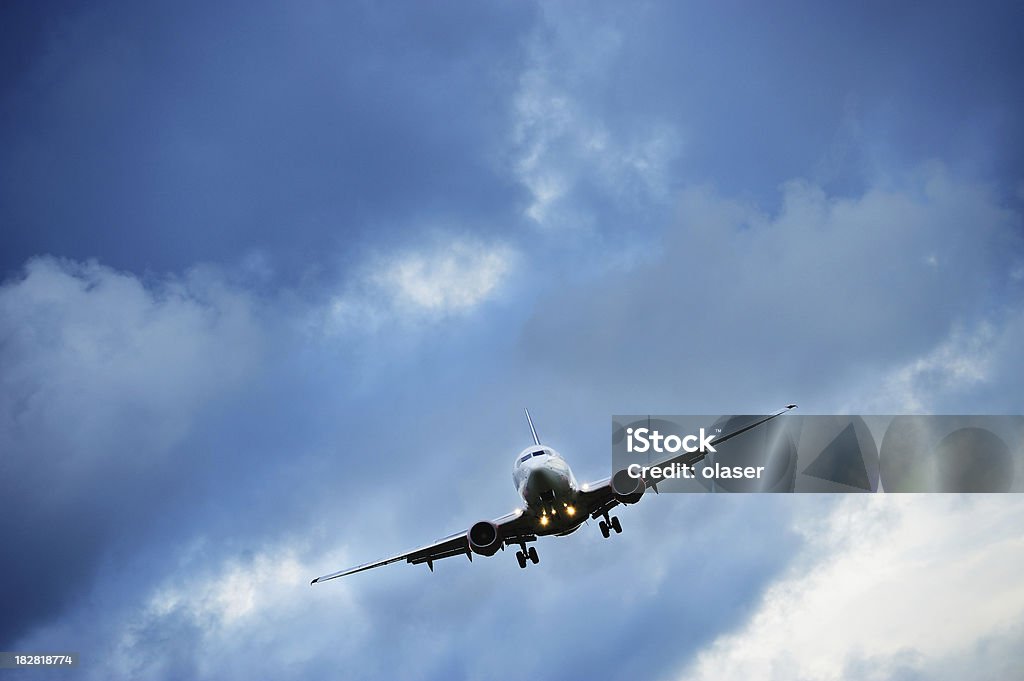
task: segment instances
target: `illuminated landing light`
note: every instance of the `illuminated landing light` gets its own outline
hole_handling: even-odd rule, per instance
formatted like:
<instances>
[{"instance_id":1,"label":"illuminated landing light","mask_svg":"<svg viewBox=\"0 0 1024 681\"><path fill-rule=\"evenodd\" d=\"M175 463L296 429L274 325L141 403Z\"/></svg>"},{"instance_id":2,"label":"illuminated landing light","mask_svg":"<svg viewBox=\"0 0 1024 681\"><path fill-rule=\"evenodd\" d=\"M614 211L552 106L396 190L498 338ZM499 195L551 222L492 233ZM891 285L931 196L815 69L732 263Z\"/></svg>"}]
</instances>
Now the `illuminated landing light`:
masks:
<instances>
[{"instance_id":1,"label":"illuminated landing light","mask_svg":"<svg viewBox=\"0 0 1024 681\"><path fill-rule=\"evenodd\" d=\"M572 506L568 506L567 505L566 510L567 513L570 517L575 515L576 509Z\"/></svg>"},{"instance_id":2,"label":"illuminated landing light","mask_svg":"<svg viewBox=\"0 0 1024 681\"><path fill-rule=\"evenodd\" d=\"M581 488L583 492L589 491L589 484L585 483L584 483Z\"/></svg>"},{"instance_id":3,"label":"illuminated landing light","mask_svg":"<svg viewBox=\"0 0 1024 681\"><path fill-rule=\"evenodd\" d=\"M540 522L542 526L547 526L549 522L549 519L547 515L542 515L540 519Z\"/></svg>"}]
</instances>

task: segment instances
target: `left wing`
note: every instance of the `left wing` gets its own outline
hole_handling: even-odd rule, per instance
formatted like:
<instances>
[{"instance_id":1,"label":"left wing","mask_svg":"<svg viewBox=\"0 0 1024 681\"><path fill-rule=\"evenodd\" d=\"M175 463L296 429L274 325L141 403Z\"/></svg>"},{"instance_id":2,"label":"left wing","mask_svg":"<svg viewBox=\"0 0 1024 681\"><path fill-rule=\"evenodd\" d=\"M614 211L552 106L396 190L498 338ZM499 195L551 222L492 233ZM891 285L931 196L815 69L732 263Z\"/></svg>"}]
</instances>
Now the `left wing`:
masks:
<instances>
[{"instance_id":1,"label":"left wing","mask_svg":"<svg viewBox=\"0 0 1024 681\"><path fill-rule=\"evenodd\" d=\"M579 495L579 503L591 517L596 519L621 503L616 494L612 484L612 476L583 486ZM723 436L713 438L711 443L717 446L785 413L798 405L790 404L784 408ZM681 454L653 464L658 467L678 463L692 466L705 458L705 453L701 452ZM642 478L646 489L652 488L657 480Z\"/></svg>"},{"instance_id":2,"label":"left wing","mask_svg":"<svg viewBox=\"0 0 1024 681\"><path fill-rule=\"evenodd\" d=\"M468 542L468 530L448 536L428 545L400 554L374 562L364 564L312 579L311 584L325 581L405 560L412 565L426 563L432 571L434 561L457 555L466 555L471 561L473 553ZM514 512L491 521L499 528L503 551L505 545L516 544L523 538L533 539L532 527L533 523L524 512Z\"/></svg>"}]
</instances>

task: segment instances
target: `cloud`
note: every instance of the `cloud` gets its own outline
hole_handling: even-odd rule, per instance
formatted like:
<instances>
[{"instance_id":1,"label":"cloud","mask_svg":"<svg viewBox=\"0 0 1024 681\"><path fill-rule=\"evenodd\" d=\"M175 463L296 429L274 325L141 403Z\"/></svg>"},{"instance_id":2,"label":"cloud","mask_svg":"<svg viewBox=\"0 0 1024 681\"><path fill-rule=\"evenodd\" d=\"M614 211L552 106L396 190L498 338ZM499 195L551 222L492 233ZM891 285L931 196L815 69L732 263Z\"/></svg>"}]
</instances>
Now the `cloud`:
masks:
<instances>
[{"instance_id":1,"label":"cloud","mask_svg":"<svg viewBox=\"0 0 1024 681\"><path fill-rule=\"evenodd\" d=\"M829 196L820 186L795 180L782 187L782 209L770 215L743 201L721 197L708 187L687 189L680 199L677 220L646 256L557 294L536 313L523 337L523 351L566 382L597 382L603 391L627 400L637 375L645 377L636 407L645 413L656 404L674 405L662 411L762 409L792 401L825 414L841 408L864 411L911 380L925 389L926 377L941 370L943 389L962 396L959 387L987 390L995 371L985 372L988 347L1020 316L1020 287L1011 274L1024 248L1019 231L1022 216L1003 205L990 188L952 177L943 167L930 164L898 181L883 181L855 198ZM736 394L760 395L768 404L736 405Z\"/></svg>"},{"instance_id":2,"label":"cloud","mask_svg":"<svg viewBox=\"0 0 1024 681\"><path fill-rule=\"evenodd\" d=\"M255 670L258 665L283 672L300 664L308 664L318 650L329 648L337 654L354 655L367 633L366 614L345 583L339 583L328 593L310 588L308 584L314 562L349 560L340 552L319 548L312 552L309 545L292 540L266 545L257 551L217 558L207 539L197 538L185 550L168 552L167 558L176 559L176 568L154 585L142 603L125 608L106 641L110 658L98 678L115 673L126 677L173 678L176 665L183 657L194 661L191 675L207 678L224 675L226 668ZM166 632L186 632L178 646L169 647L160 643ZM327 621L335 622L331 627L320 626ZM224 659L235 660L225 666Z\"/></svg>"},{"instance_id":3,"label":"cloud","mask_svg":"<svg viewBox=\"0 0 1024 681\"><path fill-rule=\"evenodd\" d=\"M448 238L427 248L401 251L373 258L346 286L346 291L331 301L329 315L332 328L339 330L374 330L386 323L410 323L441 320L447 317L466 314L496 296L515 266L518 256L513 248L502 242L485 243L477 240L462 238Z\"/></svg>"},{"instance_id":4,"label":"cloud","mask_svg":"<svg viewBox=\"0 0 1024 681\"><path fill-rule=\"evenodd\" d=\"M144 614L154 618L161 618L180 612L215 629L227 629L272 608L277 609L282 603L284 595L311 572L307 566L299 563L293 549L276 547L271 551L263 552L247 560L231 559L217 569L214 575L201 579L187 570L183 571L190 583L183 586L178 584L179 579L173 577L150 598Z\"/></svg>"},{"instance_id":5,"label":"cloud","mask_svg":"<svg viewBox=\"0 0 1024 681\"><path fill-rule=\"evenodd\" d=\"M138 277L98 264L38 257L0 288L0 444L6 474L0 482L0 527L22 560L6 563L0 573L6 608L0 638L11 643L60 615L76 611L77 600L110 582L94 580L112 551L128 552L136 568L130 577L117 579L119 593L140 592L169 569L160 557L180 542L190 543L199 527L222 538L205 551L207 563L273 539L280 528L304 515L326 498L336 504L341 489L347 517L358 517L349 505L361 486L353 476L368 474L374 463L336 454L378 446L373 434L339 430L336 413L380 424L389 407L355 404L350 378L362 366L329 338L309 336L301 322L325 311L318 299L295 289L264 297L246 288L253 269L245 262L239 272L210 266L194 268L182 275ZM408 249L380 257L348 281L384 323L404 325L465 316L498 293L515 264L516 252L504 245L454 238L427 250ZM166 605L174 626L196 627L196 612L208 615L223 605L224 622L239 619L253 606L246 590L209 592L201 598L185 598L183 589L165 591L154 602ZM292 508L298 498L283 481L290 478L311 496ZM57 567L64 576L39 585L37 577ZM416 452L425 436L410 434L405 451ZM206 566L195 562L182 568L188 574ZM389 353L377 347L376 358L385 364ZM330 417L310 404L330 404ZM237 505L250 510L241 516L229 510ZM159 617L143 629L161 629ZM448 370L452 380L460 381L461 372ZM378 389L362 387L362 398Z\"/></svg>"},{"instance_id":6,"label":"cloud","mask_svg":"<svg viewBox=\"0 0 1024 681\"><path fill-rule=\"evenodd\" d=\"M892 413L931 413L935 401L951 390L965 390L991 379L993 362L992 349L995 331L989 322L980 322L972 333L968 334L961 328L953 328L949 338L929 353L898 368L888 377L879 392L880 404L877 408Z\"/></svg>"},{"instance_id":7,"label":"cloud","mask_svg":"<svg viewBox=\"0 0 1024 681\"><path fill-rule=\"evenodd\" d=\"M753 678L823 680L830 679L959 678L948 671L935 675L946 661L957 660L961 669L1011 668L1024 662L1020 647L1013 651L999 641L1020 641L1024 618L1024 591L1017 568L1024 559L1024 539L1017 521L1024 510L1024 502L1006 495L955 496L916 496L880 495L845 499L826 519L803 524L807 540L803 557L795 562L789 574L766 591L745 626L716 638L678 678L727 680ZM988 659L985 648L999 646L1012 657L995 660Z\"/></svg>"},{"instance_id":8,"label":"cloud","mask_svg":"<svg viewBox=\"0 0 1024 681\"><path fill-rule=\"evenodd\" d=\"M5 603L0 638L4 642L72 604L89 582L105 542L159 512L185 461L197 457L179 449L211 410L247 385L263 354L255 303L203 269L145 284L136 277L96 264L40 258L28 262L22 275L0 286L0 445L6 474L0 477L0 529L9 538L11 554L21 557L0 567L0 593ZM59 570L61 577L39 586L39 575Z\"/></svg>"},{"instance_id":9,"label":"cloud","mask_svg":"<svg viewBox=\"0 0 1024 681\"><path fill-rule=\"evenodd\" d=\"M418 308L430 313L441 314L466 311L486 300L502 282L511 267L512 253L507 247L501 246L488 248L462 241L456 241L430 254L414 253L395 257L372 276L373 282L389 293L399 305Z\"/></svg>"},{"instance_id":10,"label":"cloud","mask_svg":"<svg viewBox=\"0 0 1024 681\"><path fill-rule=\"evenodd\" d=\"M121 407L130 402L133 431L144 435L146 456L157 456L178 442L195 412L195 402L208 400L243 381L261 354L253 301L227 286L208 270L196 269L183 278L167 278L148 287L137 277L97 264L41 258L28 262L22 277L5 283L0 291L4 338L2 412L6 420L1 436L16 438L20 434L50 438L54 449L66 452L95 452L142 444L125 443ZM68 417L89 407L91 418L85 421ZM16 440L4 443L16 450Z\"/></svg>"},{"instance_id":11,"label":"cloud","mask_svg":"<svg viewBox=\"0 0 1024 681\"><path fill-rule=\"evenodd\" d=\"M343 667L364 678L442 678L457 670L463 677L512 678L524 673L626 670L640 663L662 669L666 661L648 659L659 630L702 641L710 629L742 622L746 598L759 592L793 555L796 536L788 527L786 506L750 497L695 524L688 533L677 533L678 514L706 510L706 500L662 498L626 520L630 529L618 546L602 539L592 526L568 539L547 541L540 546L549 570L521 571L507 552L485 561L445 560L432 571L400 564L373 573L311 586L307 582L312 575L373 557L377 536L389 544L421 523L408 514L387 530L349 518L364 539L346 547L322 530L341 526L327 521L289 531L287 537L248 552L220 554L209 539L203 537L161 552L168 569L137 598L123 602L95 627L102 633L88 645L106 660L89 671L91 679L118 676L174 678L182 673L201 678L245 678L261 670L312 675ZM559 614L574 609L578 612L616 612L622 626L609 626L605 618L594 617L575 623L572 634L595 642L595 653L582 660L564 657L564 636L539 636L531 621L558 621ZM507 666L507 649L531 645L534 655ZM723 531L747 548L739 553L722 549ZM737 516L756 510L756 519L740 530L732 526ZM673 661L683 660L696 643L678 645ZM365 652L388 646L395 655L366 657ZM719 587L734 580L743 584L723 597ZM655 555L642 549L655 541L663 548ZM63 638L52 630L36 641ZM488 645L500 631L504 646ZM418 507L399 498L394 505ZM419 515L432 513L421 505Z\"/></svg>"},{"instance_id":12,"label":"cloud","mask_svg":"<svg viewBox=\"0 0 1024 681\"><path fill-rule=\"evenodd\" d=\"M0 286L0 442L6 473L0 481L0 527L23 560L7 563L0 572L0 593L7 602L0 638L9 642L71 607L90 590L96 569L116 546L136 546L145 565L156 522L165 542L188 541L191 515L230 519L230 533L246 548L248 532L269 533L288 520L281 506L234 517L221 515L232 503L251 504L246 496L293 498L285 485L258 492L266 479L281 479L319 450L333 451L338 442L369 447L373 440L336 432L334 417L323 422L307 400L328 404L355 419L362 408L350 404L349 379L361 366L327 339L303 333L305 320L325 313L318 299L296 289L263 296L246 287L254 275L249 261L237 271L211 266L196 267L181 275L137 277L94 262L83 263L46 257L31 260L20 274ZM498 294L516 263L516 251L503 244L451 238L429 248L382 255L347 280L351 294L338 304L359 307L359 323L398 324L407 332L416 324L465 316ZM332 459L327 473L344 465L348 475L361 473L359 462ZM57 565L66 577L28 587ZM295 444L294 432L310 433L311 439ZM377 347L376 358L386 365L388 352Z\"/></svg>"},{"instance_id":13,"label":"cloud","mask_svg":"<svg viewBox=\"0 0 1024 681\"><path fill-rule=\"evenodd\" d=\"M529 66L522 72L514 97L513 174L528 191L530 199L523 213L536 226L544 229L591 230L606 226L594 206L611 200L618 210L636 215L647 211L651 203L664 203L670 195L669 166L681 149L680 134L665 120L606 120L588 96L594 83L599 82L617 58L622 38L612 21L587 21L587 30L579 30L579 16L562 16L558 8L544 6L544 22L534 30L529 41Z\"/></svg>"}]
</instances>

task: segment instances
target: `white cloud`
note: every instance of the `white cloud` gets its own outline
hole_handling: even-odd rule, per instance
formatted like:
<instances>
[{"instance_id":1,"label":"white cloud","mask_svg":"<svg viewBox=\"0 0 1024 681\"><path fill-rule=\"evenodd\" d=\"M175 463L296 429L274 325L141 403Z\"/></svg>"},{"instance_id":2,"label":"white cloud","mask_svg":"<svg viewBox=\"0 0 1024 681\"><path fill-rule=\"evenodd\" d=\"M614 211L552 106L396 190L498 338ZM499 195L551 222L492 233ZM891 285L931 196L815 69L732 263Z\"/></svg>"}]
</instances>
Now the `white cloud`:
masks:
<instances>
[{"instance_id":1,"label":"white cloud","mask_svg":"<svg viewBox=\"0 0 1024 681\"><path fill-rule=\"evenodd\" d=\"M394 259L373 275L373 281L385 290L389 291L399 304L441 314L471 309L489 297L511 268L511 251L505 246L487 247L463 241L456 241L429 254L417 253L405 254Z\"/></svg>"},{"instance_id":2,"label":"white cloud","mask_svg":"<svg viewBox=\"0 0 1024 681\"><path fill-rule=\"evenodd\" d=\"M208 565L197 574L189 569L188 560L179 572L187 577L172 576L154 590L140 614L148 620L184 615L200 625L210 633L231 634L230 630L260 622L261 618L295 608L294 598L296 590L306 587L316 568L304 557L310 553L288 543L268 548L246 558L230 557L212 571ZM339 550L324 554L320 550L315 557L316 563L341 564L346 557ZM337 598L349 598L349 591L340 583L332 593L333 606L338 607Z\"/></svg>"},{"instance_id":3,"label":"white cloud","mask_svg":"<svg viewBox=\"0 0 1024 681\"><path fill-rule=\"evenodd\" d=\"M361 272L356 274L346 291L331 301L329 315L332 328L336 330L373 330L388 322L410 322L439 319L470 312L496 295L516 264L517 252L505 243L487 243L461 238L453 238L423 250L411 250L376 258Z\"/></svg>"},{"instance_id":4,"label":"white cloud","mask_svg":"<svg viewBox=\"0 0 1024 681\"><path fill-rule=\"evenodd\" d=\"M995 359L993 355L993 341L997 332L991 323L982 322L969 334L959 327L953 330L949 338L927 354L895 369L885 381L877 396L875 408L880 411L895 413L929 413L933 411L935 401L952 391L962 391L989 380Z\"/></svg>"},{"instance_id":5,"label":"white cloud","mask_svg":"<svg viewBox=\"0 0 1024 681\"><path fill-rule=\"evenodd\" d=\"M273 553L262 553L247 561L232 560L223 566L219 574L204 580L195 580L186 586L172 583L162 586L151 598L146 610L147 614L154 617L163 617L180 611L195 619L221 627L235 626L265 610L272 603L278 600L283 585L295 586L308 574L297 561L294 550Z\"/></svg>"},{"instance_id":6,"label":"white cloud","mask_svg":"<svg viewBox=\"0 0 1024 681\"><path fill-rule=\"evenodd\" d=\"M153 632L188 632L188 653L202 678L220 678L227 669L287 669L316 657L319 651L331 650L336 654L354 655L367 630L366 618L345 582L332 582L329 590L308 585L317 564L342 564L351 558L341 551L310 551L308 545L285 542L269 546L253 554L229 557L218 563L211 562L201 540L179 554L179 568L153 589L146 601L133 612L124 612L104 674L115 668L127 676L166 676L183 649L169 648L152 640Z\"/></svg>"},{"instance_id":7,"label":"white cloud","mask_svg":"<svg viewBox=\"0 0 1024 681\"><path fill-rule=\"evenodd\" d=\"M977 650L988 641L1019 635L1024 619L1024 585L1018 570L1024 562L1024 535L1018 522L1024 511L1024 501L1008 495L955 496L873 495L847 499L825 519L801 527L809 540L802 559L795 562L790 574L767 590L752 616L741 629L718 637L679 678L697 681L759 678L821 680L848 678L887 678L897 673L933 668L949 656L984 666L989 662Z\"/></svg>"},{"instance_id":8,"label":"white cloud","mask_svg":"<svg viewBox=\"0 0 1024 681\"><path fill-rule=\"evenodd\" d=\"M215 271L197 267L180 276L142 278L94 263L38 258L27 263L22 273L0 286L0 457L4 472L0 485L0 527L19 559L6 566L0 594L11 615L3 624L21 635L66 609L90 584L112 543L135 541L161 522L179 497L212 456L223 463L236 453L221 440L203 440L204 429L217 422L216 430L231 432L224 411L261 378L267 338L259 304L252 296L231 286ZM23 587L57 564L62 577L29 592Z\"/></svg>"},{"instance_id":9,"label":"white cloud","mask_svg":"<svg viewBox=\"0 0 1024 681\"><path fill-rule=\"evenodd\" d=\"M61 465L85 465L87 456L112 458L129 451L128 462L161 455L185 436L204 404L241 386L261 355L263 338L252 298L229 287L213 272L196 268L182 277L144 282L137 277L97 264L41 258L28 261L22 276L0 286L0 333L5 339L0 368L0 443L6 451L44 453L65 458Z\"/></svg>"},{"instance_id":10,"label":"white cloud","mask_svg":"<svg viewBox=\"0 0 1024 681\"><path fill-rule=\"evenodd\" d=\"M522 73L514 100L514 123L512 139L515 151L512 171L519 182L530 192L530 201L523 213L541 228L576 229L592 227L595 218L590 200L573 201L573 191L588 183L629 210L651 201L666 201L669 193L668 167L681 147L679 133L665 121L633 120L621 124L623 131L600 115L588 96L593 96L617 57L622 39L617 30L605 25L589 26L585 32L573 29L579 17L559 17L557 8L545 7L545 25L536 31L530 43L530 67Z\"/></svg>"}]
</instances>

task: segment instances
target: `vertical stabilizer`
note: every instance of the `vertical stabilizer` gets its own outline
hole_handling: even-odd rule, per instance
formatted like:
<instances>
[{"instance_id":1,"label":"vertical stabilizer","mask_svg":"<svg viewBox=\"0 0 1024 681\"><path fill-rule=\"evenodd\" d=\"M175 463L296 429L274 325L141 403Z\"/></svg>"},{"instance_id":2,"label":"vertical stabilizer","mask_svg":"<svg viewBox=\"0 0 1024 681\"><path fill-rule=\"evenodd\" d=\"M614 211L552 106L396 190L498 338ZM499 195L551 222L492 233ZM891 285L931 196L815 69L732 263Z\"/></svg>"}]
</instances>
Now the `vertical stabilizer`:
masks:
<instances>
[{"instance_id":1,"label":"vertical stabilizer","mask_svg":"<svg viewBox=\"0 0 1024 681\"><path fill-rule=\"evenodd\" d=\"M528 409L524 409L533 439L534 443L537 445L541 444Z\"/></svg>"}]
</instances>

